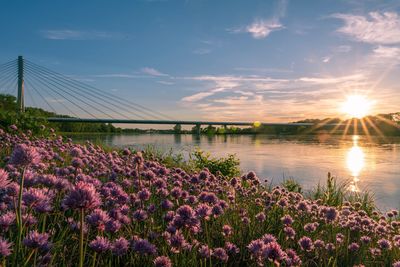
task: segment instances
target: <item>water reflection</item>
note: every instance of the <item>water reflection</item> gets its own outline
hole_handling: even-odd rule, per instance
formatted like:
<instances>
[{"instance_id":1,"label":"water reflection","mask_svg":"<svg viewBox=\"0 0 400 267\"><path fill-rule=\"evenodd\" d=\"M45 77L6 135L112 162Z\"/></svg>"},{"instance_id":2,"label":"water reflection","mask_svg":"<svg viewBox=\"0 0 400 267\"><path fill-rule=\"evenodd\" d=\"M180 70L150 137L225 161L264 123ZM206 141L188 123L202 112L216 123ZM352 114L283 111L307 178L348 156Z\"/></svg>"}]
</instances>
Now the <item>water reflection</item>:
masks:
<instances>
[{"instance_id":1,"label":"water reflection","mask_svg":"<svg viewBox=\"0 0 400 267\"><path fill-rule=\"evenodd\" d=\"M359 138L358 136L353 136L353 145L347 153L346 161L347 167L350 171L351 173L352 179L349 190L353 192L358 192L359 190L358 183L360 174L365 165L365 157L364 152L362 148L358 146L358 142Z\"/></svg>"}]
</instances>

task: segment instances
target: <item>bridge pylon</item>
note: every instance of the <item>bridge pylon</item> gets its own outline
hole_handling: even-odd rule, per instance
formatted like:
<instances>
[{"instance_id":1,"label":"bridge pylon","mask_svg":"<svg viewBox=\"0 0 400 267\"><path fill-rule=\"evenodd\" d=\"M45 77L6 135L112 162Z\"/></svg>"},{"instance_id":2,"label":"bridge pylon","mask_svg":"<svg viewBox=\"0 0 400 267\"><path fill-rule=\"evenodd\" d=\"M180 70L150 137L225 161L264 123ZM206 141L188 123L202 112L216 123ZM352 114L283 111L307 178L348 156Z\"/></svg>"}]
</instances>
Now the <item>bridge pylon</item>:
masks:
<instances>
[{"instance_id":1,"label":"bridge pylon","mask_svg":"<svg viewBox=\"0 0 400 267\"><path fill-rule=\"evenodd\" d=\"M24 98L24 60L22 56L18 56L18 93L17 104L18 112L22 113L25 111Z\"/></svg>"}]
</instances>

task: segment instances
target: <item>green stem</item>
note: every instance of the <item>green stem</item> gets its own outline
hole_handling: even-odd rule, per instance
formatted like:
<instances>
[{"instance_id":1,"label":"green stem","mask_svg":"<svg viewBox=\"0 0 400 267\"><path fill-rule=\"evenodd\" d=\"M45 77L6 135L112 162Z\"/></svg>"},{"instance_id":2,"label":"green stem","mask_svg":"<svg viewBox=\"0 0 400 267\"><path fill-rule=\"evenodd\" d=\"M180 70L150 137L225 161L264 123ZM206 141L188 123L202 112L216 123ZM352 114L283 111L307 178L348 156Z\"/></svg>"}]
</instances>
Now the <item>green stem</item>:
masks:
<instances>
[{"instance_id":1,"label":"green stem","mask_svg":"<svg viewBox=\"0 0 400 267\"><path fill-rule=\"evenodd\" d=\"M22 234L23 230L22 217L22 199L24 183L24 179L26 167L25 166L22 170L22 174L21 175L19 193L18 197L17 210L17 217L18 233L15 255L14 259L14 263L16 263L16 257L21 253L19 253L21 242Z\"/></svg>"},{"instance_id":2,"label":"green stem","mask_svg":"<svg viewBox=\"0 0 400 267\"><path fill-rule=\"evenodd\" d=\"M84 257L84 223L84 209L81 209L80 212L80 259L79 266L82 267L83 267Z\"/></svg>"},{"instance_id":3,"label":"green stem","mask_svg":"<svg viewBox=\"0 0 400 267\"><path fill-rule=\"evenodd\" d=\"M94 252L93 259L92 267L95 267L96 263L96 258L97 254L98 253Z\"/></svg>"},{"instance_id":4,"label":"green stem","mask_svg":"<svg viewBox=\"0 0 400 267\"><path fill-rule=\"evenodd\" d=\"M35 249L33 250L32 250L25 262L23 266L27 266L28 262L29 264L30 259L32 256L36 251L36 249Z\"/></svg>"}]
</instances>

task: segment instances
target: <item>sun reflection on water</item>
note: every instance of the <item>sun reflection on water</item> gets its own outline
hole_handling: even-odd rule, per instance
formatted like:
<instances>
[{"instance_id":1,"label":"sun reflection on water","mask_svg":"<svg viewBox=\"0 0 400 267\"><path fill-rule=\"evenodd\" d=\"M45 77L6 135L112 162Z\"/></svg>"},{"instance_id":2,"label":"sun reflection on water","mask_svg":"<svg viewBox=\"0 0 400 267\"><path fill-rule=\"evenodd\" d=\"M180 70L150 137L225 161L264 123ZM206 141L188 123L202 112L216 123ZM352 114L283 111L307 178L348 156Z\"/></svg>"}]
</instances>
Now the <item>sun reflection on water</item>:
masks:
<instances>
[{"instance_id":1,"label":"sun reflection on water","mask_svg":"<svg viewBox=\"0 0 400 267\"><path fill-rule=\"evenodd\" d=\"M365 165L365 157L364 152L362 148L358 146L358 141L359 137L357 136L353 136L353 145L347 153L346 161L347 167L350 171L351 172L352 180L349 187L349 190L353 192L358 192L359 190L358 185L360 174Z\"/></svg>"}]
</instances>

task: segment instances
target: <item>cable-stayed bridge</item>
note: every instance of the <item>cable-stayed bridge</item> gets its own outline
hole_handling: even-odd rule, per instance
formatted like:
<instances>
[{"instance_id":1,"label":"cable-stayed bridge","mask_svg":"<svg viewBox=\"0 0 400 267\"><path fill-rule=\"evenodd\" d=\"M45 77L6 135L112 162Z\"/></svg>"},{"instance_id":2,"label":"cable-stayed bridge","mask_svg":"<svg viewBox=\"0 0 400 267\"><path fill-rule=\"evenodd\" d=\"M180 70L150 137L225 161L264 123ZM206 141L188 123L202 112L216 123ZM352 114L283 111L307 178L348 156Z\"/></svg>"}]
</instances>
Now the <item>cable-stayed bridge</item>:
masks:
<instances>
[{"instance_id":1,"label":"cable-stayed bridge","mask_svg":"<svg viewBox=\"0 0 400 267\"><path fill-rule=\"evenodd\" d=\"M50 122L75 122L98 123L147 124L169 124L194 125L198 127L202 125L241 126L253 126L255 122L238 122L193 120L187 121L174 119L167 115L130 100L125 99L114 94L109 91L100 89L66 75L64 75L19 56L18 58L0 65L0 93L13 95L17 96L17 104L19 112L24 112L26 106L36 107L40 107L52 112L64 115L46 118ZM315 124L312 123L277 123L257 122L257 125L311 126Z\"/></svg>"}]
</instances>

